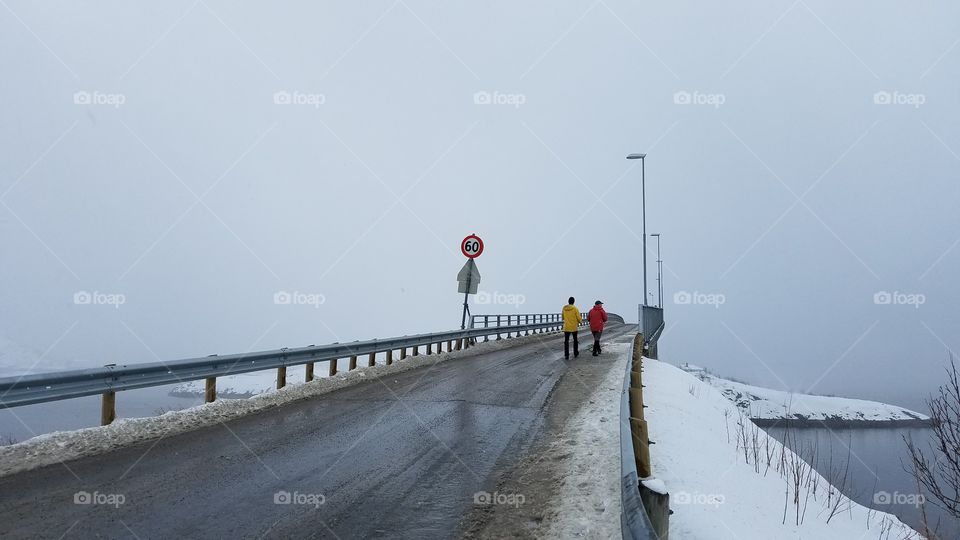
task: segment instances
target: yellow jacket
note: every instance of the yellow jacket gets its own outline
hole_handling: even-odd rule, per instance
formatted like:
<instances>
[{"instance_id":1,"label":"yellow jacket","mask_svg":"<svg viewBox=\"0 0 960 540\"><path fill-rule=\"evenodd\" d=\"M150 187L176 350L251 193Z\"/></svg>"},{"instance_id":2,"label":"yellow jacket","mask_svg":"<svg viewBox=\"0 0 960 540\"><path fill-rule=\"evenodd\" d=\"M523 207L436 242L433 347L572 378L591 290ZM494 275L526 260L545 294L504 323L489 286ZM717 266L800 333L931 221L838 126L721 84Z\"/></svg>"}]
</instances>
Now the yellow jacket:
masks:
<instances>
[{"instance_id":1,"label":"yellow jacket","mask_svg":"<svg viewBox=\"0 0 960 540\"><path fill-rule=\"evenodd\" d=\"M573 332L577 331L578 327L582 320L579 310L573 305L568 304L563 307L562 313L563 323L563 332Z\"/></svg>"}]
</instances>

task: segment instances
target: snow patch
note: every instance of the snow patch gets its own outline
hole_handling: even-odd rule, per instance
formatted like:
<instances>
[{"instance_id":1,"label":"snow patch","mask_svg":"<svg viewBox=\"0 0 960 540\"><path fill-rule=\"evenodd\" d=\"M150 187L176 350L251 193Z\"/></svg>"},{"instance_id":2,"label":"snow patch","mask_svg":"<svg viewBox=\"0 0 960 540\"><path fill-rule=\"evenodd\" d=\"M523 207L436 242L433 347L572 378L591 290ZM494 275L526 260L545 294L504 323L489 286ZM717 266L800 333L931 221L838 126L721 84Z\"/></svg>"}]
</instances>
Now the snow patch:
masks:
<instances>
[{"instance_id":1,"label":"snow patch","mask_svg":"<svg viewBox=\"0 0 960 540\"><path fill-rule=\"evenodd\" d=\"M626 365L632 350L632 343L611 343L604 346L604 355L613 355L616 359L602 382L588 395L584 396L583 405L564 426L565 440L553 442L551 446L563 446L570 457L563 461L566 470L558 498L551 502L551 516L546 520L547 526L543 532L542 538L619 538L621 509L619 424L620 402Z\"/></svg>"},{"instance_id":2,"label":"snow patch","mask_svg":"<svg viewBox=\"0 0 960 540\"><path fill-rule=\"evenodd\" d=\"M669 487L671 508L674 512L670 519L670 538L725 540L764 538L781 538L852 539L873 537L907 539L919 539L919 535L893 515L869 509L845 498L841 508L831 517L826 494L832 492L834 502L838 494L816 471L808 473L819 485L818 491L810 497L800 488L799 501L806 507L798 525L795 511L793 485L774 468L745 463L743 445L736 434L740 423L752 425L712 382L663 362L644 358L644 374L646 413L651 438L657 442L651 453L653 474ZM782 445L759 428L749 436L749 446L758 445L762 456L764 448L776 448L775 462L780 460ZM786 460L800 459L788 449L782 449Z\"/></svg>"}]
</instances>

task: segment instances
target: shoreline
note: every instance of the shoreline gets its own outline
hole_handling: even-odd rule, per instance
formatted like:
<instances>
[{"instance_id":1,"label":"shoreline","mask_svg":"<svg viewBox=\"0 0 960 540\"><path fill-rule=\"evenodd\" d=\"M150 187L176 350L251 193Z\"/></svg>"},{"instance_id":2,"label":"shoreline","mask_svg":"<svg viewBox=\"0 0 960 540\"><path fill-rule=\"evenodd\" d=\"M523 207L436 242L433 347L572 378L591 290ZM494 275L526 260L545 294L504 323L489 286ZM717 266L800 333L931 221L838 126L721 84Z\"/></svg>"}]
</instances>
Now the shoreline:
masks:
<instances>
[{"instance_id":1,"label":"shoreline","mask_svg":"<svg viewBox=\"0 0 960 540\"><path fill-rule=\"evenodd\" d=\"M902 419L880 420L862 420L838 418L814 419L792 418L750 418L751 422L761 428L817 428L840 429L878 429L901 428L921 428L932 427L932 419Z\"/></svg>"}]
</instances>

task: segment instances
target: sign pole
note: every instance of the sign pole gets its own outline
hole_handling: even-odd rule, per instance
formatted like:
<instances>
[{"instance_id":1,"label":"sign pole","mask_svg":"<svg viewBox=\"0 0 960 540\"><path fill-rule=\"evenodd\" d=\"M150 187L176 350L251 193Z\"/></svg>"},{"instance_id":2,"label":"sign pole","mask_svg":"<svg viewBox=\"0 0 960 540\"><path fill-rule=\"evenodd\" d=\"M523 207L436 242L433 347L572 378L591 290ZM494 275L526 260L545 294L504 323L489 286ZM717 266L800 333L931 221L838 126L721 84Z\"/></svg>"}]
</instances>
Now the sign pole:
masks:
<instances>
[{"instance_id":1,"label":"sign pole","mask_svg":"<svg viewBox=\"0 0 960 540\"><path fill-rule=\"evenodd\" d=\"M462 254L468 259L466 263L459 273L457 279L464 293L463 311L461 323L461 330L466 330L466 318L469 312L469 308L468 299L470 294L475 294L474 286L479 284L481 278L474 261L483 251L483 241L475 234L471 234L463 239L460 246Z\"/></svg>"},{"instance_id":2,"label":"sign pole","mask_svg":"<svg viewBox=\"0 0 960 540\"><path fill-rule=\"evenodd\" d=\"M463 313L461 327L463 331L466 327L465 326L466 317L468 310L468 301L469 293L470 292L465 292L464 297L463 309ZM467 290L469 291L469 281L467 285Z\"/></svg>"}]
</instances>

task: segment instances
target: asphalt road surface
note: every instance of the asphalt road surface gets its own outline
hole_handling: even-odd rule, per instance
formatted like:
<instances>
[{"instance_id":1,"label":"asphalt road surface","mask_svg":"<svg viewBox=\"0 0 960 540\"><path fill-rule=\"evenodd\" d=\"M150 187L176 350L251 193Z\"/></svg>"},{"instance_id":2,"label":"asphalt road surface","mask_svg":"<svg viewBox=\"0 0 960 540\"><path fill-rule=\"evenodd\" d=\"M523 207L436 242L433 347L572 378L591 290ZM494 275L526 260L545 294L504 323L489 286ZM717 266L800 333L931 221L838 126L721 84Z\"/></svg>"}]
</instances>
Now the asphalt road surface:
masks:
<instances>
[{"instance_id":1,"label":"asphalt road surface","mask_svg":"<svg viewBox=\"0 0 960 540\"><path fill-rule=\"evenodd\" d=\"M477 492L494 492L499 478L524 457L542 429L551 391L569 367L562 354L562 336L550 335L529 343L388 376L222 424L66 463L0 478L0 538L425 538L449 538L461 535L464 519L474 508ZM582 355L568 362L591 362L588 331L581 331ZM636 327L610 323L605 338L633 331ZM77 504L77 496L94 504Z\"/></svg>"}]
</instances>

